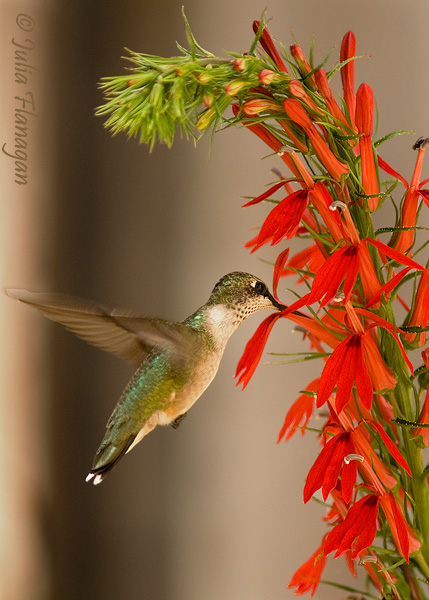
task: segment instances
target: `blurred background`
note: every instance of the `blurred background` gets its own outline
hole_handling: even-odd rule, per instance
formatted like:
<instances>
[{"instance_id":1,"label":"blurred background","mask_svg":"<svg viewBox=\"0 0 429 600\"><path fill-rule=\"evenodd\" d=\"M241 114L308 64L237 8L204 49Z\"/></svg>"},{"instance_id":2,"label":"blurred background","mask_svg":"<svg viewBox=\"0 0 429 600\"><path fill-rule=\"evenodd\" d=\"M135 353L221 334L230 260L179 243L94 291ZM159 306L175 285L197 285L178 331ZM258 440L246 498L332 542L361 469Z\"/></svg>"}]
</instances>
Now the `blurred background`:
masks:
<instances>
[{"instance_id":1,"label":"blurred background","mask_svg":"<svg viewBox=\"0 0 429 600\"><path fill-rule=\"evenodd\" d=\"M285 586L296 569L315 551L325 531L322 506L302 504L302 485L319 449L314 435L296 436L287 444L275 444L286 410L317 371L317 366L260 366L245 392L236 387L233 375L245 344L265 315L257 312L231 339L217 378L177 431L160 427L141 443L98 488L83 483L108 417L133 371L125 363L90 347L32 310L1 295L0 496L0 598L4 600L114 600L120 598L162 600L278 600L294 596ZM175 41L186 44L180 0L135 1L0 1L1 87L1 286L61 291L179 321L205 302L215 282L231 270L248 270L271 283L271 267L259 259L272 259L277 254L266 249L251 257L242 247L267 213L263 206L243 211L241 196L260 194L272 179L269 170L282 162L272 157L262 160L267 148L247 131L229 129L197 145L178 138L171 150L158 145L152 153L122 135L113 138L93 111L103 100L97 85L101 77L124 73L124 48L167 56L176 54ZM342 34L353 28L357 38L357 83L366 82L373 87L380 114L379 136L398 129L413 129L416 135L398 137L384 146L383 157L409 180L416 155L411 148L417 137L429 135L427 29L429 6L425 0L363 0L355 3L342 0L185 1L185 10L198 42L215 54L249 49L253 36L251 24L267 7L271 33L287 46L297 40L307 52L314 34L317 61L333 49L330 65L337 61ZM289 324L281 322L270 339L267 351L288 352L306 350ZM27 146L21 149L21 176L16 184L14 149L17 117L25 129ZM350 584L343 559L330 560L324 578ZM345 592L321 585L317 599L345 598ZM291 297L283 283L279 295L287 303Z\"/></svg>"}]
</instances>

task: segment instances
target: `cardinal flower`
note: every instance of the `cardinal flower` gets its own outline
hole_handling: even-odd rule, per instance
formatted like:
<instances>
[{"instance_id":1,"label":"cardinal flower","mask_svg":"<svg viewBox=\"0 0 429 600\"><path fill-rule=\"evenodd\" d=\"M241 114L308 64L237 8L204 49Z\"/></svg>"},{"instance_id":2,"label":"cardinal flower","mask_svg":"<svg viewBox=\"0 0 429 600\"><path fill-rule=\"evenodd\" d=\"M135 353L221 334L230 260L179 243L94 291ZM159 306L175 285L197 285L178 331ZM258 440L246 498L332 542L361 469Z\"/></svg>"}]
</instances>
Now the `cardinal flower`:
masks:
<instances>
[{"instance_id":1,"label":"cardinal flower","mask_svg":"<svg viewBox=\"0 0 429 600\"><path fill-rule=\"evenodd\" d=\"M312 121L298 100L294 98L289 98L283 101L283 105L286 112L290 119L300 126L308 136L313 146L316 153L327 170L334 180L339 180L349 171L348 166L340 161L333 153L326 143L321 137Z\"/></svg>"},{"instance_id":2,"label":"cardinal flower","mask_svg":"<svg viewBox=\"0 0 429 600\"><path fill-rule=\"evenodd\" d=\"M363 406L368 409L371 407L374 389L391 389L395 386L396 381L391 370L385 363L372 337L371 329L377 325L383 327L393 334L402 351L402 345L394 332L391 324L380 318L373 317L377 323L368 324L360 332L352 333L338 345L327 362L323 371L317 398L317 407L322 406L328 399L337 384L336 405L336 410L339 414L349 402L354 382Z\"/></svg>"},{"instance_id":3,"label":"cardinal flower","mask_svg":"<svg viewBox=\"0 0 429 600\"><path fill-rule=\"evenodd\" d=\"M343 304L349 301L359 273L364 290L365 296L369 300L379 290L381 286L372 263L368 258L368 251L366 242L363 240L356 244L344 245L336 250L319 270L313 282L309 303L321 301L321 307L329 303L335 298L342 283L344 280L344 297Z\"/></svg>"},{"instance_id":4,"label":"cardinal flower","mask_svg":"<svg viewBox=\"0 0 429 600\"><path fill-rule=\"evenodd\" d=\"M344 521L335 526L329 534L326 540L324 551L326 555L335 550L335 559L347 551L352 549L352 558L356 558L361 551L366 549L373 543L377 529L377 524L379 497L377 495L369 494L358 501L350 508Z\"/></svg>"},{"instance_id":5,"label":"cardinal flower","mask_svg":"<svg viewBox=\"0 0 429 600\"><path fill-rule=\"evenodd\" d=\"M356 40L354 33L350 30L343 38L340 53L340 58L341 62L349 61L341 67L341 76L345 102L348 109L351 125L355 127L355 119L356 101L354 91L354 77L355 73L353 56L355 56Z\"/></svg>"},{"instance_id":6,"label":"cardinal flower","mask_svg":"<svg viewBox=\"0 0 429 600\"><path fill-rule=\"evenodd\" d=\"M259 42L267 54L273 61L279 70L285 73L289 73L277 50L274 43L272 38L267 28L263 27L261 34L259 38ZM256 19L253 23L253 30L256 35L261 27L261 21Z\"/></svg>"},{"instance_id":7,"label":"cardinal flower","mask_svg":"<svg viewBox=\"0 0 429 600\"><path fill-rule=\"evenodd\" d=\"M270 241L272 245L279 243L283 238L289 239L295 235L307 206L309 191L304 189L296 191L284 198L269 214L261 228L252 251L253 252Z\"/></svg>"},{"instance_id":8,"label":"cardinal flower","mask_svg":"<svg viewBox=\"0 0 429 600\"><path fill-rule=\"evenodd\" d=\"M429 320L429 271L425 268L420 277L415 296L413 309L406 323L409 326L427 327ZM425 345L426 337L426 332L419 333L405 333L404 338L408 344L415 344L419 346Z\"/></svg>"},{"instance_id":9,"label":"cardinal flower","mask_svg":"<svg viewBox=\"0 0 429 600\"><path fill-rule=\"evenodd\" d=\"M285 435L285 441L289 440L294 435L298 428L301 428L301 435L305 435L305 428L312 415L314 406L314 395L318 388L319 382L319 377L311 382L306 387L306 393L301 394L297 400L292 405L286 414L284 422L278 436L277 442L278 444Z\"/></svg>"},{"instance_id":10,"label":"cardinal flower","mask_svg":"<svg viewBox=\"0 0 429 600\"><path fill-rule=\"evenodd\" d=\"M288 588L296 587L295 595L300 595L305 594L311 590L310 598L312 598L316 591L318 586L326 563L327 557L323 552L324 548L324 539L321 545L312 555L293 575L288 585Z\"/></svg>"},{"instance_id":11,"label":"cardinal flower","mask_svg":"<svg viewBox=\"0 0 429 600\"><path fill-rule=\"evenodd\" d=\"M304 503L308 502L316 491L321 488L324 500L326 500L330 492L336 487L338 479L341 472L341 487L343 496L346 503L350 503L357 475L357 464L356 460L347 460L347 457L356 453L352 432L339 433L329 440L322 450L308 474L304 490Z\"/></svg>"},{"instance_id":12,"label":"cardinal flower","mask_svg":"<svg viewBox=\"0 0 429 600\"><path fill-rule=\"evenodd\" d=\"M378 181L375 164L374 151L372 142L373 116L373 92L369 85L363 83L359 88L356 97L356 113L355 117L357 130L361 136L359 139L359 145L361 161L362 179L362 186L366 195L368 196L368 206L370 210L375 210L378 206L380 198Z\"/></svg>"},{"instance_id":13,"label":"cardinal flower","mask_svg":"<svg viewBox=\"0 0 429 600\"><path fill-rule=\"evenodd\" d=\"M315 80L317 85L317 89L324 99L331 115L341 124L342 131L347 135L351 135L351 127L336 101L329 85L328 78L325 71L322 69L317 69L315 72ZM354 141L350 140L350 141L353 145Z\"/></svg>"},{"instance_id":14,"label":"cardinal flower","mask_svg":"<svg viewBox=\"0 0 429 600\"><path fill-rule=\"evenodd\" d=\"M424 190L421 190L420 178L422 169L426 145L429 140L424 140L418 147L418 153L414 170L410 185L405 196L402 207L400 221L399 225L405 229L397 235L394 241L394 247L398 252L410 254L412 246L414 242L416 220L418 204L421 196L425 199Z\"/></svg>"}]
</instances>

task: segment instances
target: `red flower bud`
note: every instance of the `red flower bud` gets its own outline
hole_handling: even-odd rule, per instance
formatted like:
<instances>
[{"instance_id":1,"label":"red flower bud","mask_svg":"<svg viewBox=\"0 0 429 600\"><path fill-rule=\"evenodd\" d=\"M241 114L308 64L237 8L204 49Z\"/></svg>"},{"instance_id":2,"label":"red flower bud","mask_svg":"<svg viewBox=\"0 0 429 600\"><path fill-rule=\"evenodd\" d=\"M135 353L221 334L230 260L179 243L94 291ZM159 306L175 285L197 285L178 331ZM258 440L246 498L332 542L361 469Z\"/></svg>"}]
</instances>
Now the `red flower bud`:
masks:
<instances>
[{"instance_id":1,"label":"red flower bud","mask_svg":"<svg viewBox=\"0 0 429 600\"><path fill-rule=\"evenodd\" d=\"M289 73L281 58L274 44L273 40L266 27L264 27L261 35L259 39L260 44L268 55L282 72ZM255 35L258 31L261 23L259 20L255 20L252 25Z\"/></svg>"}]
</instances>

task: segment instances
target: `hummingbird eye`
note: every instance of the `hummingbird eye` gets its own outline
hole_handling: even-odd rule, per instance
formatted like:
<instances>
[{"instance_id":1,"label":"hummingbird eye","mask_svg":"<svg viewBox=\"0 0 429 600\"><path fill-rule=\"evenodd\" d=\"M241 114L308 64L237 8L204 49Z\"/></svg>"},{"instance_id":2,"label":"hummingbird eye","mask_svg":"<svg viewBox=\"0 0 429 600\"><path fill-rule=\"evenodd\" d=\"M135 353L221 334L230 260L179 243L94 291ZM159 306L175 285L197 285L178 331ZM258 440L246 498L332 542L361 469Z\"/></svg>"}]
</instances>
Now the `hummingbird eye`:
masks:
<instances>
[{"instance_id":1,"label":"hummingbird eye","mask_svg":"<svg viewBox=\"0 0 429 600\"><path fill-rule=\"evenodd\" d=\"M255 285L255 289L258 293L262 295L267 289L264 283L260 281L257 281Z\"/></svg>"}]
</instances>

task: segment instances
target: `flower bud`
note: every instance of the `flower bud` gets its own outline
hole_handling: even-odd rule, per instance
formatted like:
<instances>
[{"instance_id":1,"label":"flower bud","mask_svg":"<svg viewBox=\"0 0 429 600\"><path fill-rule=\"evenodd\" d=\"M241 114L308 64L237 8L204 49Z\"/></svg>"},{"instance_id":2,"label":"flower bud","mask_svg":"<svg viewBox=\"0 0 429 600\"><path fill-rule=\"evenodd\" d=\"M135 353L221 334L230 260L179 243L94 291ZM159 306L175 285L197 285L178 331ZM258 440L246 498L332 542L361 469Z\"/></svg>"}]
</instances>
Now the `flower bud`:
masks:
<instances>
[{"instance_id":1,"label":"flower bud","mask_svg":"<svg viewBox=\"0 0 429 600\"><path fill-rule=\"evenodd\" d=\"M265 85L269 85L270 84L274 81L278 81L281 79L277 73L268 69L264 69L258 74L259 80L260 82Z\"/></svg>"},{"instance_id":2,"label":"flower bud","mask_svg":"<svg viewBox=\"0 0 429 600\"><path fill-rule=\"evenodd\" d=\"M237 58L233 61L233 65L236 70L240 71L244 71L246 64L245 65L246 62L244 58L240 57L241 58Z\"/></svg>"},{"instance_id":3,"label":"flower bud","mask_svg":"<svg viewBox=\"0 0 429 600\"><path fill-rule=\"evenodd\" d=\"M311 66L305 56L301 47L297 44L290 45L290 50L291 54L300 70L303 76L307 75L314 70ZM313 75L306 80L310 83L313 88L317 86Z\"/></svg>"},{"instance_id":4,"label":"flower bud","mask_svg":"<svg viewBox=\"0 0 429 600\"><path fill-rule=\"evenodd\" d=\"M278 112L282 109L277 103L272 100L268 99L259 98L255 98L244 103L243 110L247 115L252 116L259 114L260 112L267 111L274 113Z\"/></svg>"},{"instance_id":5,"label":"flower bud","mask_svg":"<svg viewBox=\"0 0 429 600\"><path fill-rule=\"evenodd\" d=\"M259 42L267 54L274 62L281 72L289 73L281 58L274 44L273 40L266 27L264 27L261 35L259 39ZM253 30L255 34L257 33L261 24L260 20L255 20L253 23Z\"/></svg>"},{"instance_id":6,"label":"flower bud","mask_svg":"<svg viewBox=\"0 0 429 600\"><path fill-rule=\"evenodd\" d=\"M244 88L249 84L244 80L239 79L235 79L227 84L224 88L225 93L230 96L233 96L237 94Z\"/></svg>"},{"instance_id":7,"label":"flower bud","mask_svg":"<svg viewBox=\"0 0 429 600\"><path fill-rule=\"evenodd\" d=\"M205 71L205 72L200 73L197 77L197 80L200 82L198 83L204 84L210 82L213 78L213 74Z\"/></svg>"}]
</instances>

